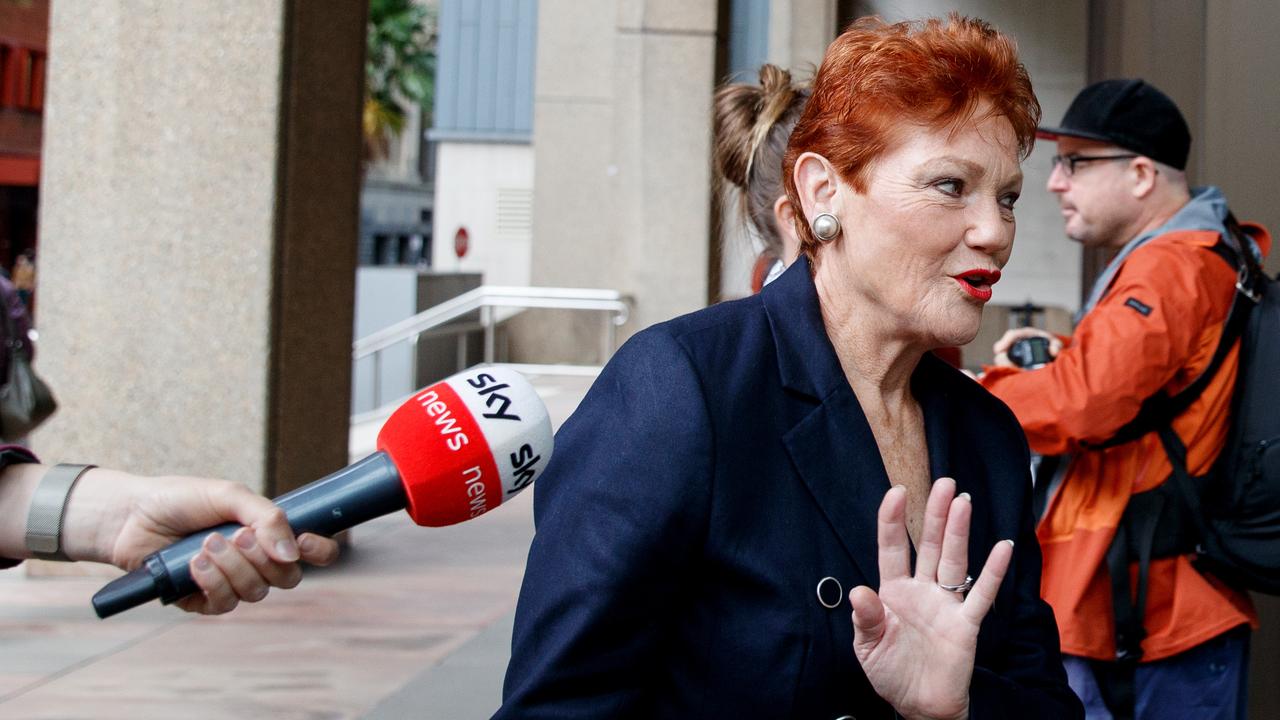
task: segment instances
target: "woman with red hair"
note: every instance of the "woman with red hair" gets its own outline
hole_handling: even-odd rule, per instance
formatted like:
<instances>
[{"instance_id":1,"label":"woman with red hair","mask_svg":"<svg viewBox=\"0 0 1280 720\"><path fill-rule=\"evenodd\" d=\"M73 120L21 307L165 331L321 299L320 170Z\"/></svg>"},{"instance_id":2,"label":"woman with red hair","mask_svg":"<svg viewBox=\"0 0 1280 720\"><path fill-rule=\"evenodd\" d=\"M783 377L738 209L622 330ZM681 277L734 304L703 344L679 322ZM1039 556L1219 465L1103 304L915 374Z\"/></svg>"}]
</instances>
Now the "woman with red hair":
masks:
<instances>
[{"instance_id":1,"label":"woman with red hair","mask_svg":"<svg viewBox=\"0 0 1280 720\"><path fill-rule=\"evenodd\" d=\"M706 309L639 332L617 353L557 438L555 454L535 490L536 530L520 598L500 718L857 718L1080 717L1083 711L1065 681L1052 612L1039 598L1040 560L1030 510L1027 447L1017 421L1001 403L928 351L970 341L1012 246L1021 161L1030 149L1040 110L1012 41L981 21L956 17L915 23L857 22L831 44L789 143L782 174L801 243L801 257L758 295Z\"/></svg>"}]
</instances>

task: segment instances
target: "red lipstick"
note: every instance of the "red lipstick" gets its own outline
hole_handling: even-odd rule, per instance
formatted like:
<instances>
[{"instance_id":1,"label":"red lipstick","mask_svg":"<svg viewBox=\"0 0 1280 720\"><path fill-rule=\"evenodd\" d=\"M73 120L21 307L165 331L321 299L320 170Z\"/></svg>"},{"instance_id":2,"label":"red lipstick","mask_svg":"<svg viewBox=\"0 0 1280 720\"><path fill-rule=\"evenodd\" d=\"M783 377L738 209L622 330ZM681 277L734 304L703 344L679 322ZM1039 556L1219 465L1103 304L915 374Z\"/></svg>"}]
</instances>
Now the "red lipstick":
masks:
<instances>
[{"instance_id":1,"label":"red lipstick","mask_svg":"<svg viewBox=\"0 0 1280 720\"><path fill-rule=\"evenodd\" d=\"M999 270L974 269L952 276L970 296L984 303L990 300L992 296L992 287L1000 278L1001 274Z\"/></svg>"}]
</instances>

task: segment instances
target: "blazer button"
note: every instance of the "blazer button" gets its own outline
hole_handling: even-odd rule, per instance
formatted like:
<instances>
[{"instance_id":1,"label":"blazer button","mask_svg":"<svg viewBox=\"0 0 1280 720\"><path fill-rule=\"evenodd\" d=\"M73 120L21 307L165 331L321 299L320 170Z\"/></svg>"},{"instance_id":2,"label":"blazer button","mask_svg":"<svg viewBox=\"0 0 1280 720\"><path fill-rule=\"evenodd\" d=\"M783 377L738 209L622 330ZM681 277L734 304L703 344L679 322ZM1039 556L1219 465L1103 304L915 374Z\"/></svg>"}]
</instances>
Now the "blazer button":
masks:
<instances>
[{"instance_id":1,"label":"blazer button","mask_svg":"<svg viewBox=\"0 0 1280 720\"><path fill-rule=\"evenodd\" d=\"M843 598L843 590L838 580L833 577L828 576L821 579L818 583L816 589L817 598L820 604L829 609L834 609L839 606Z\"/></svg>"}]
</instances>

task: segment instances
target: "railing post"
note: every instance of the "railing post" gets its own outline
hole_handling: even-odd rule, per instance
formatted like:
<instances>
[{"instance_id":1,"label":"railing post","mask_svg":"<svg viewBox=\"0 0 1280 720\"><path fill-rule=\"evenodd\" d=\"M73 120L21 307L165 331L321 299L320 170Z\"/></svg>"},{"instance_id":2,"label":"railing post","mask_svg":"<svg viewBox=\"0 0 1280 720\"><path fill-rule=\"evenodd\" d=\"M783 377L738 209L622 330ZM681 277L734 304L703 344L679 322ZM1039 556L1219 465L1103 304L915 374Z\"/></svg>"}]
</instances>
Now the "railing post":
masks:
<instances>
[{"instance_id":1,"label":"railing post","mask_svg":"<svg viewBox=\"0 0 1280 720\"><path fill-rule=\"evenodd\" d=\"M415 389L419 387L418 376L418 363L419 339L420 333L412 333L410 340L412 344L410 370L410 385L411 389Z\"/></svg>"},{"instance_id":2,"label":"railing post","mask_svg":"<svg viewBox=\"0 0 1280 720\"><path fill-rule=\"evenodd\" d=\"M495 340L494 336L495 332L494 323L494 307L486 304L481 307L481 319L484 335L484 362L490 364L494 362L494 348Z\"/></svg>"},{"instance_id":3,"label":"railing post","mask_svg":"<svg viewBox=\"0 0 1280 720\"><path fill-rule=\"evenodd\" d=\"M613 351L616 339L616 326L614 323L614 311L605 311L602 313L604 320L604 329L602 351L600 362L602 366L608 362Z\"/></svg>"},{"instance_id":4,"label":"railing post","mask_svg":"<svg viewBox=\"0 0 1280 720\"><path fill-rule=\"evenodd\" d=\"M381 351L380 349L373 354L373 407L374 409L381 408L382 404L381 399L381 369L380 365Z\"/></svg>"}]
</instances>

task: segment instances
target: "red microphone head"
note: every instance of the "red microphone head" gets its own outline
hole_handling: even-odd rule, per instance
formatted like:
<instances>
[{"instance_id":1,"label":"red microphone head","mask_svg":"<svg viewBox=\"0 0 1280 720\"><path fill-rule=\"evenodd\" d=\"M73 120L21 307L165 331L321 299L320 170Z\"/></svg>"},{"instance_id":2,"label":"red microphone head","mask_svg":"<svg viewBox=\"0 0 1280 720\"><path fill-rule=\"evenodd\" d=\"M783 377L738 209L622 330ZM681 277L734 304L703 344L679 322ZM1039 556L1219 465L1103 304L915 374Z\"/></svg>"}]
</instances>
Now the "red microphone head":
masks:
<instances>
[{"instance_id":1,"label":"red microphone head","mask_svg":"<svg viewBox=\"0 0 1280 720\"><path fill-rule=\"evenodd\" d=\"M551 423L545 406L525 377L506 367L477 367L450 377L421 390L392 414L379 432L377 445L394 463L406 490L409 516L419 525L440 526L461 522L487 512L531 485L550 459L553 445Z\"/></svg>"}]
</instances>

